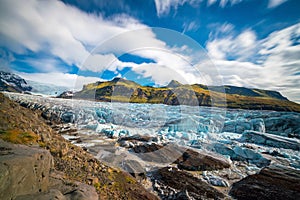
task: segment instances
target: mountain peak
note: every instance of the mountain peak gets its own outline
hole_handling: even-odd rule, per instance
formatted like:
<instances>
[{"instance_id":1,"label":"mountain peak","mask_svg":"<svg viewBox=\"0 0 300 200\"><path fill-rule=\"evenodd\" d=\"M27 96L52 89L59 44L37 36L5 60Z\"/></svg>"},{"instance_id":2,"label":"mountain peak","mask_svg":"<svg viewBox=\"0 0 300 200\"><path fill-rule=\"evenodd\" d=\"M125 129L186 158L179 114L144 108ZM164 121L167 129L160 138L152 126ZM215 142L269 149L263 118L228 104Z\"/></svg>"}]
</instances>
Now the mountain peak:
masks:
<instances>
[{"instance_id":1,"label":"mountain peak","mask_svg":"<svg viewBox=\"0 0 300 200\"><path fill-rule=\"evenodd\" d=\"M125 81L127 80L120 77L116 77L112 79L111 82L116 82L114 83L121 81Z\"/></svg>"},{"instance_id":2,"label":"mountain peak","mask_svg":"<svg viewBox=\"0 0 300 200\"><path fill-rule=\"evenodd\" d=\"M170 82L166 87L170 88L174 88L184 85L179 82L175 80L171 80Z\"/></svg>"},{"instance_id":3,"label":"mountain peak","mask_svg":"<svg viewBox=\"0 0 300 200\"><path fill-rule=\"evenodd\" d=\"M133 81L129 80L119 77L116 77L109 82L111 82L115 84L120 83L132 85L139 85L139 84Z\"/></svg>"}]
</instances>

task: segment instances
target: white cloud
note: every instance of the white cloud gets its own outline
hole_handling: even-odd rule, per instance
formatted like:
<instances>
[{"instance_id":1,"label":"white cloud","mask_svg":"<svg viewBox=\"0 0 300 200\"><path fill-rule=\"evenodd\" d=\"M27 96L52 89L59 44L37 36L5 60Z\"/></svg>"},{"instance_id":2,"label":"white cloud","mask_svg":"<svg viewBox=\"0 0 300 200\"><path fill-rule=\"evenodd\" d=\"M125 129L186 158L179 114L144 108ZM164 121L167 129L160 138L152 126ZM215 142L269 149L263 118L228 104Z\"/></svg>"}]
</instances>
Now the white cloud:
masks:
<instances>
[{"instance_id":1,"label":"white cloud","mask_svg":"<svg viewBox=\"0 0 300 200\"><path fill-rule=\"evenodd\" d=\"M207 3L208 6L210 6L216 3L218 1L216 0L208 0Z\"/></svg>"},{"instance_id":2,"label":"white cloud","mask_svg":"<svg viewBox=\"0 0 300 200\"><path fill-rule=\"evenodd\" d=\"M286 2L288 0L269 0L268 7L269 8L274 8Z\"/></svg>"},{"instance_id":3,"label":"white cloud","mask_svg":"<svg viewBox=\"0 0 300 200\"><path fill-rule=\"evenodd\" d=\"M15 60L15 57L9 52L3 51L5 50L0 49L0 70L4 71L8 71L9 69L9 63Z\"/></svg>"},{"instance_id":4,"label":"white cloud","mask_svg":"<svg viewBox=\"0 0 300 200\"><path fill-rule=\"evenodd\" d=\"M82 84L92 83L97 81L101 81L101 79L96 77L89 77L81 76L74 74L62 73L58 72L48 73L31 73L17 72L15 73L19 75L23 78L27 80L30 80L43 83L56 85L59 86L63 86L67 87L71 89L79 90L82 89Z\"/></svg>"},{"instance_id":5,"label":"white cloud","mask_svg":"<svg viewBox=\"0 0 300 200\"><path fill-rule=\"evenodd\" d=\"M208 1L202 0L154 0L156 8L157 15L158 17L169 14L172 8L176 11L179 6L183 6L184 4L188 4L195 7L195 6L199 6L202 3L206 4L207 6L211 6L219 2L219 6L222 8L226 7L227 6L232 6L242 2L244 0L206 0ZM284 0L280 0L282 1Z\"/></svg>"},{"instance_id":6,"label":"white cloud","mask_svg":"<svg viewBox=\"0 0 300 200\"><path fill-rule=\"evenodd\" d=\"M228 84L242 86L267 89L279 91L286 95L292 100L299 102L300 96L300 63L299 59L300 51L300 46L299 41L296 41L300 34L300 23L297 24L272 33L266 38L261 40L257 40L253 32L248 30L243 32L239 35L226 36L225 38L211 38L206 47L219 71L219 72L223 79L224 84ZM261 61L259 62L255 62L254 58ZM237 58L231 59L233 54Z\"/></svg>"},{"instance_id":7,"label":"white cloud","mask_svg":"<svg viewBox=\"0 0 300 200\"><path fill-rule=\"evenodd\" d=\"M189 23L185 22L184 21L183 27L184 31L183 29L183 34L188 31L194 30L193 31L197 30L200 26L198 25L200 24L195 21L193 21Z\"/></svg>"},{"instance_id":8,"label":"white cloud","mask_svg":"<svg viewBox=\"0 0 300 200\"><path fill-rule=\"evenodd\" d=\"M206 45L206 48L208 51L209 56L214 59L225 59L230 57L235 59L244 60L252 56L254 52L256 45L256 34L251 30L246 30L237 36L231 34L223 38L211 38ZM225 25L225 30L227 29Z\"/></svg>"},{"instance_id":9,"label":"white cloud","mask_svg":"<svg viewBox=\"0 0 300 200\"><path fill-rule=\"evenodd\" d=\"M156 85L160 86L164 86L168 84L172 79L177 80L183 82L183 83L187 81L177 72L177 71L172 68L166 66L153 63L148 63L150 64L142 64L133 69L133 71L137 73L142 75L143 77L150 78L154 81Z\"/></svg>"},{"instance_id":10,"label":"white cloud","mask_svg":"<svg viewBox=\"0 0 300 200\"><path fill-rule=\"evenodd\" d=\"M241 2L243 0L220 0L220 7L224 8L226 5L230 4L231 6L237 4Z\"/></svg>"},{"instance_id":11,"label":"white cloud","mask_svg":"<svg viewBox=\"0 0 300 200\"><path fill-rule=\"evenodd\" d=\"M85 13L74 7L66 5L62 2L58 1L45 1L29 0L25 3L21 4L16 0L7 1L2 0L0 10L0 32L4 39L2 39L0 45L6 46L12 51L16 53L20 53L22 48L35 52L45 52L61 59L66 63L70 65L74 64L79 66L89 54L85 46L86 45L94 46L108 39L115 35L131 30L139 28L145 28L146 26L133 19L128 16L117 16L110 20L105 20L100 16ZM139 37L145 40L153 39L154 35L146 34ZM134 38L129 38L133 41Z\"/></svg>"},{"instance_id":12,"label":"white cloud","mask_svg":"<svg viewBox=\"0 0 300 200\"><path fill-rule=\"evenodd\" d=\"M153 59L159 65L163 65L182 72L187 79L194 80L191 70L186 68L187 65L185 60L190 60L189 56L182 55L180 51L186 51L187 49L177 49L169 46L164 42L158 39L153 31L134 19L123 15L116 16L110 20L106 20L97 15L85 13L74 7L69 6L59 1L44 1L30 0L23 4L19 4L16 0L8 1L2 1L0 11L0 32L6 40L0 40L1 45L5 46L15 53L20 53L20 49L33 51L36 54L40 53L48 55L51 58L60 59L69 65L75 65L82 70L88 70L100 73L107 69L113 71L127 67L136 68L140 66L130 62L122 62L117 58L124 53L130 53L147 58ZM43 72L57 72L57 64L51 59L41 59L37 58L37 60L31 59L26 60L29 64ZM90 54L86 47L94 47L99 44L95 50ZM35 77L42 77L47 75L41 74L29 74ZM152 71L151 76L156 80L157 72ZM194 28L195 23L191 23L187 29ZM10 44L18 44L18 48L8 45ZM163 11L167 5L162 3ZM45 82L49 80L41 78L41 81ZM150 72L142 75L150 76ZM66 75L65 79L69 79L70 75ZM182 0L179 4L184 3Z\"/></svg>"},{"instance_id":13,"label":"white cloud","mask_svg":"<svg viewBox=\"0 0 300 200\"><path fill-rule=\"evenodd\" d=\"M186 3L192 5L196 5L202 2L202 0L154 0L156 8L157 14L159 16L165 15L169 13L171 8L173 7L176 11L179 5L180 7Z\"/></svg>"}]
</instances>

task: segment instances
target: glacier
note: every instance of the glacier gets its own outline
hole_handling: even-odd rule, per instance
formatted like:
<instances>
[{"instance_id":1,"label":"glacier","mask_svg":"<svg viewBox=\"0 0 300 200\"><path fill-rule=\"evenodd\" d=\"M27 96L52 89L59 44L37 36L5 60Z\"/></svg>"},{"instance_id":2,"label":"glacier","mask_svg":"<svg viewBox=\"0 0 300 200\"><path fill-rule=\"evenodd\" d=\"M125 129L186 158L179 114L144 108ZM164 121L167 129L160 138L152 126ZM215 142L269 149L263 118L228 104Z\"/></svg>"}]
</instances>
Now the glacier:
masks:
<instances>
[{"instance_id":1,"label":"glacier","mask_svg":"<svg viewBox=\"0 0 300 200\"><path fill-rule=\"evenodd\" d=\"M195 148L215 152L232 161L240 161L248 163L248 168L257 169L266 166L275 160L282 163L287 164L291 167L300 169L300 159L299 155L300 145L300 113L290 112L283 112L259 110L247 110L216 108L212 107L172 106L160 104L113 103L82 100L51 98L31 95L10 93L4 93L11 99L18 102L23 106L35 110L40 110L45 120L54 121L77 129L81 140L77 145L82 147L87 148L91 151L97 152L97 149L101 149L102 153L94 153L100 157L111 156L112 148L116 146L118 139L137 135L151 137L153 138L146 142L150 144L155 141L158 144L174 143L181 146ZM135 144L130 141L122 142L117 149L118 156L124 155L138 159L131 153L126 152L122 147L133 147ZM70 140L76 144L75 139L66 134L62 134L65 138ZM106 145L111 144L112 147L105 146L100 148L104 143Z\"/></svg>"}]
</instances>

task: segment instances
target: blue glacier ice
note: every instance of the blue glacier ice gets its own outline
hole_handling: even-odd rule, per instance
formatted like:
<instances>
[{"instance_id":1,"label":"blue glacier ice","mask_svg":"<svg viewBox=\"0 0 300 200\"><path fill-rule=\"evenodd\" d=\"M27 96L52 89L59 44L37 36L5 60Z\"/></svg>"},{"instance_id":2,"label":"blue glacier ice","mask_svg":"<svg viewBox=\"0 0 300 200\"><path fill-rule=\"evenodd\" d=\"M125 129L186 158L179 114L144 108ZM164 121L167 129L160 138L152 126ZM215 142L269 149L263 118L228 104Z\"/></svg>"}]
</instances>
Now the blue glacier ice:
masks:
<instances>
[{"instance_id":1,"label":"blue glacier ice","mask_svg":"<svg viewBox=\"0 0 300 200\"><path fill-rule=\"evenodd\" d=\"M159 104L145 104L96 102L81 100L72 100L42 97L31 95L6 93L7 96L24 106L34 110L38 109L42 111L42 116L46 119L50 120L55 119L63 123L71 123L84 133L92 133L105 136L109 138L117 138L135 135L146 135L154 137L162 137L167 141L175 142L181 145L190 146L197 148L212 150L229 157L233 159L242 158L251 162L256 165L260 166L265 165L268 161L264 159L264 154L274 154L271 152L278 152L283 158L287 159L292 167L300 168L299 148L294 146L299 144L300 134L300 113L256 110L235 110L209 107L175 106L171 106ZM250 139L246 140L240 140L248 134L253 131L265 136L263 141ZM293 149L289 148L286 142L293 144ZM251 138L259 138L257 134ZM284 140L280 137L289 138ZM267 136L267 143L264 142ZM274 135L279 137L272 137Z\"/></svg>"}]
</instances>

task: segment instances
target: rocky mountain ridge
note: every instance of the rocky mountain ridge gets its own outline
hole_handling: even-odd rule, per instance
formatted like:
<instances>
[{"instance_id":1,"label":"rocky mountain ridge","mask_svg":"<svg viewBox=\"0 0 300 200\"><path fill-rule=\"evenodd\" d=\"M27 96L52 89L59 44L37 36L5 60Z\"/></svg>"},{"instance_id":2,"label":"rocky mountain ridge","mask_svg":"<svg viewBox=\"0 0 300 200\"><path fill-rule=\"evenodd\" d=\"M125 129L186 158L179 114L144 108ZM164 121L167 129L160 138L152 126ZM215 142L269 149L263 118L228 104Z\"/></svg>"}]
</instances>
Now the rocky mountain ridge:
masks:
<instances>
[{"instance_id":1,"label":"rocky mountain ridge","mask_svg":"<svg viewBox=\"0 0 300 200\"><path fill-rule=\"evenodd\" d=\"M0 91L18 92L20 93L24 92L28 92L32 90L32 88L24 79L19 76L12 73L1 71L0 72Z\"/></svg>"},{"instance_id":2,"label":"rocky mountain ridge","mask_svg":"<svg viewBox=\"0 0 300 200\"><path fill-rule=\"evenodd\" d=\"M243 87L229 86L208 86L200 84L191 84L193 85L182 84L177 81L173 80L165 87L160 87L142 86L135 82L120 78L114 78L113 80L88 84L83 86L82 90L74 93L70 97L70 94L66 92L58 96L60 98L71 98L86 99L100 101L107 101L141 103L157 103L171 105L209 106L235 108L240 109L263 110L290 111L300 112L300 105L289 100L276 91L257 89L252 89Z\"/></svg>"}]
</instances>

